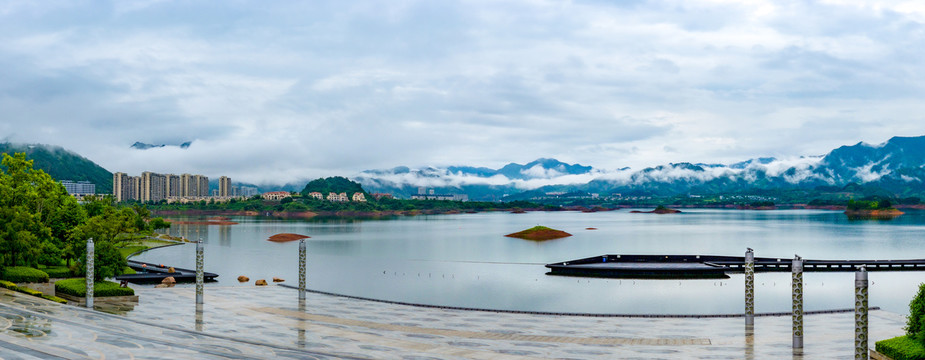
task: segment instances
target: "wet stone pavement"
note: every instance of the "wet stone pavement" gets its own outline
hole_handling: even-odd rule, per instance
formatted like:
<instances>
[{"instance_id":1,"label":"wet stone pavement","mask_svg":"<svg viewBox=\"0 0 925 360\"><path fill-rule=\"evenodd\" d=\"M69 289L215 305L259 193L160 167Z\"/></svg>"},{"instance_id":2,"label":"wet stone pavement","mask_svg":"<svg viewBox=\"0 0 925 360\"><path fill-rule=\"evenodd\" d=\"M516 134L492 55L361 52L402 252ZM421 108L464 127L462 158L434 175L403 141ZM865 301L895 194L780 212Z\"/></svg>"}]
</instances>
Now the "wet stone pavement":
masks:
<instances>
[{"instance_id":1,"label":"wet stone pavement","mask_svg":"<svg viewBox=\"0 0 925 360\"><path fill-rule=\"evenodd\" d=\"M807 315L805 319L805 347L801 355L792 353L790 316L757 316L753 333L746 334L743 318L633 318L539 315L425 308L309 293L305 302L299 303L296 290L279 286L255 287L206 287L203 307L196 309L194 287L138 288L139 303L98 306L96 311L55 303L0 288L0 360L23 359L389 359L417 360L432 359L745 359L791 358L804 359L837 359L853 357L854 313ZM904 317L887 311L870 311L871 342L903 334Z\"/></svg>"}]
</instances>

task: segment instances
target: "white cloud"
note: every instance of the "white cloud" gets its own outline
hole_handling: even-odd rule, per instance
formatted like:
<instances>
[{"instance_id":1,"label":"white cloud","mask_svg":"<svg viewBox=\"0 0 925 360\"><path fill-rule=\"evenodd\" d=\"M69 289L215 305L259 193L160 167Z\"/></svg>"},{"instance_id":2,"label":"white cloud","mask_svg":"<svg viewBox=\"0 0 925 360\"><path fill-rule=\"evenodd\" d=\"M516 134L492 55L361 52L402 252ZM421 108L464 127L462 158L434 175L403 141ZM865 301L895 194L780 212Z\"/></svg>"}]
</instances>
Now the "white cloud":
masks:
<instances>
[{"instance_id":1,"label":"white cloud","mask_svg":"<svg viewBox=\"0 0 925 360\"><path fill-rule=\"evenodd\" d=\"M328 2L267 4L256 2L227 3L151 1L125 3L7 2L0 4L0 79L1 139L57 144L76 151L114 171L139 172L155 166L166 172L194 171L233 175L248 182L287 182L324 175L356 173L365 169L422 164L499 166L513 160L552 157L608 169L648 167L668 163L730 163L747 157L774 156L783 159L820 154L840 145L866 141L878 143L894 135L925 135L923 74L924 8L911 1L835 1L782 3L770 1L655 1L634 3L533 1L495 2ZM703 173L668 167L643 176L701 179L729 176L728 172L710 168ZM129 152L132 142L189 142L196 144L186 151ZM529 169L532 179L516 183L525 189L553 179L580 181L541 169ZM792 182L812 175L808 165L767 165L769 174L793 168ZM610 171L596 175L617 181L634 181L630 171ZM450 182L477 181L462 177Z\"/></svg>"}]
</instances>

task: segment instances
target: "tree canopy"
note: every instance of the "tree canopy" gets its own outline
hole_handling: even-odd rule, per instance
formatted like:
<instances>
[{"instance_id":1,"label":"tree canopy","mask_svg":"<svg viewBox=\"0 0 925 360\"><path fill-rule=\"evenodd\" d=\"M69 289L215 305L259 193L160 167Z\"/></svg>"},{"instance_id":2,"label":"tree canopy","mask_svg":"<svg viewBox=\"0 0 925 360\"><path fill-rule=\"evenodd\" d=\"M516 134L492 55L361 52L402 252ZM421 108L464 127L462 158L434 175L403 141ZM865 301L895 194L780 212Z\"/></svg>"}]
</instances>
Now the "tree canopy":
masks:
<instances>
[{"instance_id":1,"label":"tree canopy","mask_svg":"<svg viewBox=\"0 0 925 360\"><path fill-rule=\"evenodd\" d=\"M17 153L12 156L4 153L0 169L0 270L6 266L16 266L57 265L65 261L77 260L77 272L85 273L84 264L87 240L93 238L95 242L96 279L100 280L120 274L126 262L116 249L136 233L169 226L160 218L149 221L150 212L142 206L126 207L115 207L112 197L90 197L82 204L68 194L63 186L44 171L34 169L32 160L26 158L26 153Z\"/></svg>"},{"instance_id":2,"label":"tree canopy","mask_svg":"<svg viewBox=\"0 0 925 360\"><path fill-rule=\"evenodd\" d=\"M349 196L354 193L358 192L366 194L365 191L359 183L350 180L344 177L338 176L317 179L308 183L302 191L303 196L307 196L310 192L319 192L326 195L331 192L338 193L347 193Z\"/></svg>"}]
</instances>

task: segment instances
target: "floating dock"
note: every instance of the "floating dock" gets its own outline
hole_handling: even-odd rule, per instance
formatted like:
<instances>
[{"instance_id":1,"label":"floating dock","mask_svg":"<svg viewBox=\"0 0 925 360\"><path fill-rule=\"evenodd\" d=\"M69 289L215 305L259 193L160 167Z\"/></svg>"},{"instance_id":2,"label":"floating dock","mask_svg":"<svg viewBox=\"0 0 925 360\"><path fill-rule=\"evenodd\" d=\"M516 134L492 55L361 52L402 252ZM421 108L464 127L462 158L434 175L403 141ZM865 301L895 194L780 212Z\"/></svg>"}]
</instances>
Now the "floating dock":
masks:
<instances>
[{"instance_id":1,"label":"floating dock","mask_svg":"<svg viewBox=\"0 0 925 360\"><path fill-rule=\"evenodd\" d=\"M744 273L745 262L744 257L704 255L602 255L587 258L549 264L545 266L551 270L546 275L621 278L728 278L727 273ZM803 272L852 272L862 265L869 271L925 271L925 259L897 260L819 260L803 259ZM767 258L755 257L755 272L791 272L792 258Z\"/></svg>"},{"instance_id":2,"label":"floating dock","mask_svg":"<svg viewBox=\"0 0 925 360\"><path fill-rule=\"evenodd\" d=\"M127 281L133 283L158 283L168 277L173 277L178 283L183 282L195 282L196 278L196 271L194 270L173 267L174 273L169 272L170 267L162 264L157 264L128 260L128 266L137 271L137 274L132 274L116 276L115 279L121 281ZM203 277L206 282L217 281L214 279L220 275L208 272L204 272Z\"/></svg>"}]
</instances>

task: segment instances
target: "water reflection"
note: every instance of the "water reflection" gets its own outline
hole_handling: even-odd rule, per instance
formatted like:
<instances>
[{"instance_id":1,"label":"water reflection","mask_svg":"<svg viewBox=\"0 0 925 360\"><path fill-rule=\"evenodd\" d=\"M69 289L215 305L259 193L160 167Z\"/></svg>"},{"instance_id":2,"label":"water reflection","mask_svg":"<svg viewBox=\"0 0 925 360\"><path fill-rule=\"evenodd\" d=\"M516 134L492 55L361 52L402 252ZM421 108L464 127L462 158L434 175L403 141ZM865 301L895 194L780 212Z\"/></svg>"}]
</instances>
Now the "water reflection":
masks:
<instances>
[{"instance_id":1,"label":"water reflection","mask_svg":"<svg viewBox=\"0 0 925 360\"><path fill-rule=\"evenodd\" d=\"M231 235L232 233L231 228L232 224L227 226L218 226L219 238L219 245L227 247L231 245Z\"/></svg>"},{"instance_id":2,"label":"water reflection","mask_svg":"<svg viewBox=\"0 0 925 360\"><path fill-rule=\"evenodd\" d=\"M196 331L202 332L203 330L204 319L203 304L201 304L197 303L195 307L195 327Z\"/></svg>"},{"instance_id":3,"label":"water reflection","mask_svg":"<svg viewBox=\"0 0 925 360\"><path fill-rule=\"evenodd\" d=\"M755 343L754 334L754 325L745 325L745 359L753 360L755 358L754 349L754 341Z\"/></svg>"},{"instance_id":4,"label":"water reflection","mask_svg":"<svg viewBox=\"0 0 925 360\"><path fill-rule=\"evenodd\" d=\"M299 316L297 320L297 345L301 348L305 348L306 344L306 320L304 316ZM306 303L306 299L298 299L298 310L300 314L305 312Z\"/></svg>"}]
</instances>

